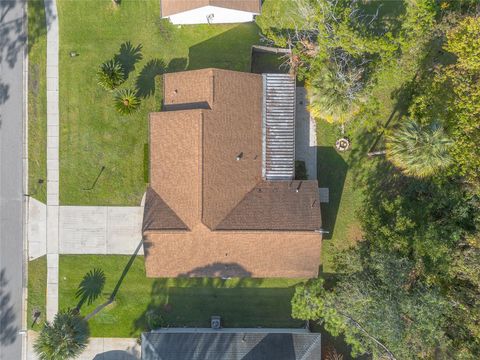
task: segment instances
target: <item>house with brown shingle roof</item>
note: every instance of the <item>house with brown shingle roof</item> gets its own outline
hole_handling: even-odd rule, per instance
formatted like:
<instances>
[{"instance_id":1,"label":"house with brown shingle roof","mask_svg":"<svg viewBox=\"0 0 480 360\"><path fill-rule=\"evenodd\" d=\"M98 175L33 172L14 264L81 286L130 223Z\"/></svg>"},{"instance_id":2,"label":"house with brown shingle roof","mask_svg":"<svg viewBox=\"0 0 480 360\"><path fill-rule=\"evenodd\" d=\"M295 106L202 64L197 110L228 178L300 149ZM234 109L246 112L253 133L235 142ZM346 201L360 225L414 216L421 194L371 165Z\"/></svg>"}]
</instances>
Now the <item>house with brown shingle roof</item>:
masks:
<instances>
[{"instance_id":1,"label":"house with brown shingle roof","mask_svg":"<svg viewBox=\"0 0 480 360\"><path fill-rule=\"evenodd\" d=\"M295 80L286 74L262 75L215 69L203 69L193 71L165 74L163 79L164 111L150 114L149 123L150 157L150 184L146 196L143 226L145 259L147 276L156 277L198 276L217 277L269 277L310 278L318 275L321 246L321 220L317 180L294 180L294 144Z\"/></svg>"},{"instance_id":2,"label":"house with brown shingle roof","mask_svg":"<svg viewBox=\"0 0 480 360\"><path fill-rule=\"evenodd\" d=\"M261 11L261 0L161 0L161 14L162 18L168 18L174 24L204 24L237 23L250 22L254 20L255 15L259 15Z\"/></svg>"}]
</instances>

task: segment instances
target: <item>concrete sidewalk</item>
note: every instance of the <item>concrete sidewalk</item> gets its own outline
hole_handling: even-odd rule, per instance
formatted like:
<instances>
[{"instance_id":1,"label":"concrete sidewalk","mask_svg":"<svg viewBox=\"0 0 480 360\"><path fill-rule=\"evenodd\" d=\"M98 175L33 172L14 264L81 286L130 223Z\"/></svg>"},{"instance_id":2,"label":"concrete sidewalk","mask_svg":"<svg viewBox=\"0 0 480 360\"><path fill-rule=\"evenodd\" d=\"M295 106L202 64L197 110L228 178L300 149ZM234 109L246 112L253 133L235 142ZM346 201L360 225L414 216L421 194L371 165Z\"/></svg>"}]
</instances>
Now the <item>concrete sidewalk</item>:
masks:
<instances>
[{"instance_id":1,"label":"concrete sidewalk","mask_svg":"<svg viewBox=\"0 0 480 360\"><path fill-rule=\"evenodd\" d=\"M317 154L316 131L316 124L314 120L310 118L310 114L307 108L308 103L306 89L299 86L296 91L296 113L295 136L295 159L300 160L305 162L308 178L309 180L313 180L317 179Z\"/></svg>"},{"instance_id":2,"label":"concrete sidewalk","mask_svg":"<svg viewBox=\"0 0 480 360\"><path fill-rule=\"evenodd\" d=\"M59 90L58 72L59 56L59 29L56 2L55 0L45 0L46 20L49 25L47 32L47 146L47 190L46 231L47 273L47 294L46 317L49 321L53 319L58 310L58 232L59 214L58 210L59 200Z\"/></svg>"},{"instance_id":3,"label":"concrete sidewalk","mask_svg":"<svg viewBox=\"0 0 480 360\"><path fill-rule=\"evenodd\" d=\"M89 344L86 350L75 360L136 360L141 358L141 346L137 344L136 339L132 338L90 338ZM39 360L33 349L33 345L39 334L29 330L28 335L29 340L28 347L28 353L27 360Z\"/></svg>"}]
</instances>

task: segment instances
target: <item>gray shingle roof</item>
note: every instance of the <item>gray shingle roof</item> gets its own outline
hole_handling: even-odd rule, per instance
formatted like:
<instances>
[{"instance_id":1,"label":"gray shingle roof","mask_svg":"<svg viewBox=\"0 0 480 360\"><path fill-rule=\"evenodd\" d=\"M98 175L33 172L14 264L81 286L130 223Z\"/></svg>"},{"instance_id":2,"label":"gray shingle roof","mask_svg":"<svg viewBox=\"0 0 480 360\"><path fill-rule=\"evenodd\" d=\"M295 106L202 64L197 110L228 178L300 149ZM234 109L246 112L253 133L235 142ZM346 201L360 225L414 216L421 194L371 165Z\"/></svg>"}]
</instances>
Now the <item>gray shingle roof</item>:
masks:
<instances>
[{"instance_id":1,"label":"gray shingle roof","mask_svg":"<svg viewBox=\"0 0 480 360\"><path fill-rule=\"evenodd\" d=\"M321 360L321 347L320 334L286 329L224 329L220 330L202 329L163 329L158 332L142 333L142 360Z\"/></svg>"}]
</instances>

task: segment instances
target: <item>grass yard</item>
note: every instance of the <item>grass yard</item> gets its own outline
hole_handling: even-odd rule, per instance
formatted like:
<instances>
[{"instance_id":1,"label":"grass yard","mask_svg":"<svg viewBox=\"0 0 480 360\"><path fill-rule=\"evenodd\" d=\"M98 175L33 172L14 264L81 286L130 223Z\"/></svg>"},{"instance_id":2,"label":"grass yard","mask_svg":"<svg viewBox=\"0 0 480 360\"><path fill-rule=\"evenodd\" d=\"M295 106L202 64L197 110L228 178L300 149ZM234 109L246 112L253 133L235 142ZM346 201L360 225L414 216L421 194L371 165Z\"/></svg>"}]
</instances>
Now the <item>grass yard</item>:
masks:
<instances>
[{"instance_id":1,"label":"grass yard","mask_svg":"<svg viewBox=\"0 0 480 360\"><path fill-rule=\"evenodd\" d=\"M259 74L268 73L288 73L288 66L284 66L285 60L282 54L269 53L257 51L252 52L252 63L251 72Z\"/></svg>"},{"instance_id":2,"label":"grass yard","mask_svg":"<svg viewBox=\"0 0 480 360\"><path fill-rule=\"evenodd\" d=\"M339 250L347 248L355 244L361 237L360 224L356 217L356 212L361 203L361 194L360 187L356 183L351 168L358 165L350 161L351 151L344 154L335 151L335 141L341 136L337 125L330 124L324 121L317 121L317 176L320 187L329 187L329 204L321 203L323 228L330 233L323 236L322 255L322 262L323 272L328 273L333 271L333 255Z\"/></svg>"},{"instance_id":3,"label":"grass yard","mask_svg":"<svg viewBox=\"0 0 480 360\"><path fill-rule=\"evenodd\" d=\"M29 329L40 330L45 320L46 310L46 294L47 272L47 264L46 255L37 259L30 261L28 265L28 290L27 313L27 324ZM40 315L34 323L33 315L36 311L40 312Z\"/></svg>"},{"instance_id":4,"label":"grass yard","mask_svg":"<svg viewBox=\"0 0 480 360\"><path fill-rule=\"evenodd\" d=\"M330 191L330 204L322 204L322 219L324 223L324 229L331 233L324 235L322 254L323 271L329 273L333 271L333 256L339 250L347 248L355 244L362 236L360 223L356 215L360 210L362 199L361 191L363 174L368 171L370 164L376 160L367 156L368 150L383 150L382 130L400 122L408 107L412 90L411 83L418 68L418 64L424 54L412 51L405 51L397 61L381 70L369 96L368 108L376 109L362 119L354 119L346 128L346 135L351 141L351 149L343 154L336 151L335 142L341 135L339 126L322 121L317 121L317 142L318 146L317 161L318 178L320 187L328 187ZM380 3L382 4L379 13L381 21L396 23L405 10L401 2L382 1L365 4L366 8L371 7L371 12L376 12ZM376 143L375 148L371 148Z\"/></svg>"},{"instance_id":5,"label":"grass yard","mask_svg":"<svg viewBox=\"0 0 480 360\"><path fill-rule=\"evenodd\" d=\"M377 102L378 108L374 117L366 124L359 126L355 119L347 128L347 136L351 141L351 149L344 153L336 152L335 143L341 135L339 126L322 121L317 121L317 169L319 186L330 188L330 203L321 205L323 228L331 233L324 235L322 251L322 263L324 272L329 273L333 271L333 257L336 252L354 245L362 236L360 223L357 218L357 213L360 209L362 200L362 175L375 159L369 158L366 154L374 144L376 139L380 140L374 150L383 150L381 129L400 121L407 107L409 91L408 84L415 74L393 66L383 71L373 89L371 97Z\"/></svg>"},{"instance_id":6,"label":"grass yard","mask_svg":"<svg viewBox=\"0 0 480 360\"><path fill-rule=\"evenodd\" d=\"M123 0L117 8L111 0L91 1L58 0L60 28L60 116L61 120L60 159L60 202L66 205L138 205L145 190L145 185L148 180L147 133L148 112L160 110L162 97L160 73L212 67L249 71L251 45L259 42L259 29L255 24L225 25L174 26L160 19L160 4L158 0ZM114 57L119 56L128 74L128 79L120 88L135 88L143 101L139 111L129 116L120 116L113 107L113 94L104 90L97 84L96 72L101 63ZM78 57L70 57L70 51L78 52Z\"/></svg>"},{"instance_id":7,"label":"grass yard","mask_svg":"<svg viewBox=\"0 0 480 360\"><path fill-rule=\"evenodd\" d=\"M28 190L30 195L42 202L46 204L46 146L47 130L46 107L46 30L44 1L42 0L28 2L28 54L29 58L28 67L28 127L29 179Z\"/></svg>"},{"instance_id":8,"label":"grass yard","mask_svg":"<svg viewBox=\"0 0 480 360\"><path fill-rule=\"evenodd\" d=\"M294 291L294 286L301 280L285 279L234 279L226 280L206 278L191 279L186 278L153 279L145 277L144 259L140 255L134 261L120 286L115 301L93 317L89 322L92 336L115 337L129 337L136 336L151 327L165 326L176 327L209 327L210 315L221 315L224 327L301 327L303 322L290 318L291 310L290 301ZM75 295L84 275L95 268L103 270L106 280L100 296L92 303L85 302L81 309L82 316L88 314L97 306L105 302L113 291L129 260L130 256L82 255L61 255L60 260L60 274L59 283L60 309L77 307L79 300Z\"/></svg>"}]
</instances>

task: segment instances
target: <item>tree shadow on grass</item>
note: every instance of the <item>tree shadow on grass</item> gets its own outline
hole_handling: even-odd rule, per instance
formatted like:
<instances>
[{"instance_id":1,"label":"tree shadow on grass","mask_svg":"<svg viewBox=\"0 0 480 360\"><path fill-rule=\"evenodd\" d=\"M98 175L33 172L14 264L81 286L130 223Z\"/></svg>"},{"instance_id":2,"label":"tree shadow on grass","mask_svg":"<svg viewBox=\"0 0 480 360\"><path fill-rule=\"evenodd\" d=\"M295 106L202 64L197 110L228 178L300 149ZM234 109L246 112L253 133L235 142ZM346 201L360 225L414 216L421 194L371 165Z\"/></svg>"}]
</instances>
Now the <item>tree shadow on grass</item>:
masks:
<instances>
[{"instance_id":1,"label":"tree shadow on grass","mask_svg":"<svg viewBox=\"0 0 480 360\"><path fill-rule=\"evenodd\" d=\"M142 52L142 43L134 47L129 40L128 42L123 43L120 48L119 53L114 56L114 59L121 64L124 71L124 75L125 79L128 78L129 74L135 69L135 64L143 58Z\"/></svg>"},{"instance_id":2,"label":"tree shadow on grass","mask_svg":"<svg viewBox=\"0 0 480 360\"><path fill-rule=\"evenodd\" d=\"M89 271L83 278L76 293L76 297L79 298L79 302L76 307L77 310L80 310L82 306L85 302L89 305L95 301L100 295L102 291L105 284L106 279L103 269L95 268Z\"/></svg>"},{"instance_id":3,"label":"tree shadow on grass","mask_svg":"<svg viewBox=\"0 0 480 360\"><path fill-rule=\"evenodd\" d=\"M106 307L114 301L117 294L124 279L128 273L143 243L143 239L138 245L125 267L117 283L108 300L94 309L91 313L84 317L86 321L87 321L97 314Z\"/></svg>"},{"instance_id":4,"label":"tree shadow on grass","mask_svg":"<svg viewBox=\"0 0 480 360\"><path fill-rule=\"evenodd\" d=\"M159 59L154 59L147 62L147 63L141 71L139 75L136 80L137 96L143 98L154 95L155 93L155 81L156 77L165 73L166 67L165 63Z\"/></svg>"}]
</instances>

